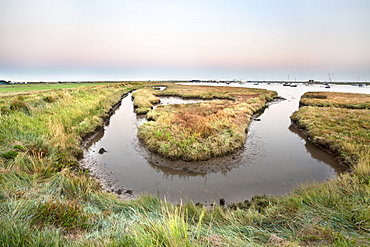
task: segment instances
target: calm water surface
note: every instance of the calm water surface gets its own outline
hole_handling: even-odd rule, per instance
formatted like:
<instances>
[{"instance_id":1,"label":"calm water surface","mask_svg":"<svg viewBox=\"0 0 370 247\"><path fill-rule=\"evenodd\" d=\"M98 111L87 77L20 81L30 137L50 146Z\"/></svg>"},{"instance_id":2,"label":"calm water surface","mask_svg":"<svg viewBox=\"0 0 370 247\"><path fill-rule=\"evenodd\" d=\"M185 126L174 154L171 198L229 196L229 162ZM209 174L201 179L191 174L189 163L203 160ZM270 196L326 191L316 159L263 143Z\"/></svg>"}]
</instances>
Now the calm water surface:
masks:
<instances>
[{"instance_id":1,"label":"calm water surface","mask_svg":"<svg viewBox=\"0 0 370 247\"><path fill-rule=\"evenodd\" d=\"M168 167L176 167L176 164L153 155L147 151L137 138L137 127L145 121L144 117L139 117L134 114L130 95L122 100L121 106L117 109L104 129L84 150L84 158L81 163L90 164L96 176L104 180L107 188L118 187L122 186L133 191L135 195L145 192L163 197L172 202L191 200L208 204L223 198L228 202L250 199L253 195L262 194L283 195L289 193L295 186L312 181L323 181L331 178L344 170L333 157L314 146L297 130L291 124L290 117L298 108L299 99L304 92L311 91L325 91L370 93L370 87L333 86L329 89L317 85L311 86L285 87L279 84L241 85L235 83L228 86L262 88L277 91L280 96L287 100L272 103L258 118L262 121L252 121L249 128L247 139L244 148L235 154L227 157L215 159L210 162L185 162L187 169L174 170ZM180 99L169 97L162 100L164 104L184 102ZM203 172L193 167L208 167ZM100 154L100 148L104 148L107 152ZM200 85L210 85L204 83Z\"/></svg>"}]
</instances>

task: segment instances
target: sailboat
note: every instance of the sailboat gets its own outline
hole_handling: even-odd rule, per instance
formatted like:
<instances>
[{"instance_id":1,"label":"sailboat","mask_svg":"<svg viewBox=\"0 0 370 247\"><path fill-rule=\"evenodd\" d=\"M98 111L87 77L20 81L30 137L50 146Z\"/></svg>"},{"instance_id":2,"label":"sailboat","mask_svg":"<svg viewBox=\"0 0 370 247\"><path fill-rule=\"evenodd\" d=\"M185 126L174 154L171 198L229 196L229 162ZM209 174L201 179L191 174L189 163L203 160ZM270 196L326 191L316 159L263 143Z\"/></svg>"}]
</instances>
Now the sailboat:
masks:
<instances>
[{"instance_id":1,"label":"sailboat","mask_svg":"<svg viewBox=\"0 0 370 247\"><path fill-rule=\"evenodd\" d=\"M325 88L330 88L330 85L328 84L332 82L332 79L330 73L327 75L329 75L329 83L327 83L323 85L325 85Z\"/></svg>"}]
</instances>

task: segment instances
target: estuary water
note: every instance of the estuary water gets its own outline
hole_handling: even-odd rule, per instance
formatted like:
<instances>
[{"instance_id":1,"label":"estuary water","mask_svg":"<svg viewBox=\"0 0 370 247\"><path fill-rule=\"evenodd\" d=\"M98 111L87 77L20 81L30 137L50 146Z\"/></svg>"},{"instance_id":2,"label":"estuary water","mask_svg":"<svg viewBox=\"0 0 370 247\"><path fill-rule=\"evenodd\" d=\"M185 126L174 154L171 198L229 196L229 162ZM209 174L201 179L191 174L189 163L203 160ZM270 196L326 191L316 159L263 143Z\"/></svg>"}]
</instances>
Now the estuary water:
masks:
<instances>
[{"instance_id":1,"label":"estuary water","mask_svg":"<svg viewBox=\"0 0 370 247\"><path fill-rule=\"evenodd\" d=\"M285 195L298 185L314 181L322 182L335 176L345 170L333 157L320 149L307 140L305 136L291 124L290 117L294 111L298 110L299 99L304 92L311 91L325 91L370 93L370 87L359 87L334 85L329 90L320 85L287 87L277 84L261 84L257 85L247 84L194 84L190 85L229 86L239 87L262 88L277 91L280 97L286 99L270 103L262 114L254 117L250 124L246 143L242 149L231 155L206 162L173 162L154 155L145 148L137 137L137 127L145 121L145 117L135 115L130 94L123 99L121 105L114 113L101 131L84 147L84 157L81 161L81 165L91 170L92 175L98 178L105 189L128 194L138 195L142 193L148 193L159 196L171 202L178 203L190 200L206 204L217 202L223 197L227 203L249 199L255 195L269 194L276 195ZM187 102L181 98L171 97L162 99L163 104L178 103L191 103L196 101Z\"/></svg>"}]
</instances>

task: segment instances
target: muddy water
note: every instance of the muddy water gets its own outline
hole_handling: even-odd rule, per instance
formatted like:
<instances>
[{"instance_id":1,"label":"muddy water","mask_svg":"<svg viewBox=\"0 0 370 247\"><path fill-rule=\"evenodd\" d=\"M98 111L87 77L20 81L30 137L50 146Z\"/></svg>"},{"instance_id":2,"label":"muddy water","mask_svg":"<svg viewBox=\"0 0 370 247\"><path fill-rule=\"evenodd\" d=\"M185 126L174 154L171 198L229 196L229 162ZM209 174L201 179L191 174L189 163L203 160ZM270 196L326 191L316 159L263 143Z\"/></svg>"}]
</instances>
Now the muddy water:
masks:
<instances>
[{"instance_id":1,"label":"muddy water","mask_svg":"<svg viewBox=\"0 0 370 247\"><path fill-rule=\"evenodd\" d=\"M80 164L91 170L92 175L100 179L104 188L116 191L120 188L123 193L127 190L135 195L142 193L148 193L165 197L170 201L175 202L190 200L209 204L222 198L229 202L250 199L253 195L262 194L282 195L286 194L299 184L314 181L323 181L330 178L343 171L343 167L338 164L333 157L314 146L297 130L291 124L289 117L297 109L300 96L307 91L323 91L328 90L317 86L300 86L293 88L280 85L245 85L231 84L231 86L243 86L265 88L277 91L285 100L278 102L274 102L259 116L255 116L259 121L253 120L250 126L246 143L243 149L230 156L214 159L208 162L172 162L152 154L146 150L137 137L137 127L146 120L142 117L138 117L134 114L130 95L122 100L122 104L116 111L102 131L85 147L83 159ZM368 88L360 89L348 86L344 87L332 87L331 91L369 90ZM178 98L169 97L162 100L164 104L184 102ZM107 152L102 152L102 147Z\"/></svg>"}]
</instances>

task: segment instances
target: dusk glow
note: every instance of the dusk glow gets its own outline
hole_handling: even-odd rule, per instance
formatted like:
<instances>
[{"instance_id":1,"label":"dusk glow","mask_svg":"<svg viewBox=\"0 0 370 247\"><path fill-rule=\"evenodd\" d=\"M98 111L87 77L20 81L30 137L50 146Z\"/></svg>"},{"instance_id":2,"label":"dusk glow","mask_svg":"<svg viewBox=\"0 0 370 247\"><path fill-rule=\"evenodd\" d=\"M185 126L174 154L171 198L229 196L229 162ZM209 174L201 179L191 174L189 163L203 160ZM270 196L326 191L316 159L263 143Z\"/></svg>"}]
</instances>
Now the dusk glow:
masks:
<instances>
[{"instance_id":1,"label":"dusk glow","mask_svg":"<svg viewBox=\"0 0 370 247\"><path fill-rule=\"evenodd\" d=\"M300 1L288 0L276 1L272 0L188 1L151 0L139 1L116 0L108 1L37 0L33 1L19 0L0 0L0 80L150 80L202 79L286 80L289 74L291 79L308 80L311 76L318 80L328 80L328 73L333 74L333 80L342 81L370 81L370 0L304 0Z\"/></svg>"}]
</instances>

